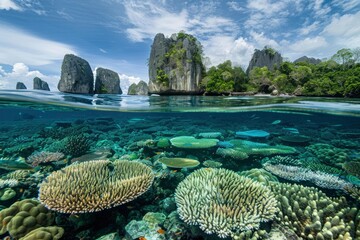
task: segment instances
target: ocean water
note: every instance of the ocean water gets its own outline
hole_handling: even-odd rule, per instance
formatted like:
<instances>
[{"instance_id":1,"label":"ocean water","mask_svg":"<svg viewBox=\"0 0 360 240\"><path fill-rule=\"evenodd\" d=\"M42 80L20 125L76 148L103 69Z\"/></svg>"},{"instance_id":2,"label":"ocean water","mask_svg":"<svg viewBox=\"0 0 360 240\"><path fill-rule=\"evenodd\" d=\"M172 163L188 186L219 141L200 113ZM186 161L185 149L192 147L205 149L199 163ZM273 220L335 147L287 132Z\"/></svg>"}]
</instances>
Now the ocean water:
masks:
<instances>
[{"instance_id":1,"label":"ocean water","mask_svg":"<svg viewBox=\"0 0 360 240\"><path fill-rule=\"evenodd\" d=\"M0 210L0 219L3 223L0 237L18 239L28 234L26 239L38 239L33 231L45 231L55 239L300 239L360 239L360 99L282 97L254 96L247 97L161 96L79 95L39 91L16 90L0 90Z\"/></svg>"}]
</instances>

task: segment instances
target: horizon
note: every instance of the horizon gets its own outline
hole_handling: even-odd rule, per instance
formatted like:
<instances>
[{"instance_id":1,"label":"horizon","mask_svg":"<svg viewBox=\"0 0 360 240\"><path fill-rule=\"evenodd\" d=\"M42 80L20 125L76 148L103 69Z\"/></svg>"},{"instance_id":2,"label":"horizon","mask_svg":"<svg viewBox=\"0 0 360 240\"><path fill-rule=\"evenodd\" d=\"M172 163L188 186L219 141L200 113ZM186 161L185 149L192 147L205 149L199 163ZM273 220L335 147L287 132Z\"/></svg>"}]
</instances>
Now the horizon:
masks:
<instances>
[{"instance_id":1,"label":"horizon","mask_svg":"<svg viewBox=\"0 0 360 240\"><path fill-rule=\"evenodd\" d=\"M93 71L98 67L108 68L119 74L122 85L142 81L148 82L148 69L147 64L153 39L157 33L163 33L167 36L183 31L196 37L203 47L205 57L210 59L210 66L215 66L227 60L231 60L233 65L242 67L245 71L255 49L261 49L265 46L269 46L280 52L283 58L293 61L303 56L321 59L329 58L341 48L359 48L360 36L360 2L356 0L343 1L337 0L329 0L303 1L299 0L209 1L189 1L179 3L173 0L151 1L95 0L74 2L69 0L56 1L0 0L0 28L2 35L0 42L0 89L15 89L16 81L24 82L28 89L32 89L32 79L36 76L49 83L51 91L57 91L57 84L60 78L62 60L65 54L72 53L88 61Z\"/></svg>"}]
</instances>

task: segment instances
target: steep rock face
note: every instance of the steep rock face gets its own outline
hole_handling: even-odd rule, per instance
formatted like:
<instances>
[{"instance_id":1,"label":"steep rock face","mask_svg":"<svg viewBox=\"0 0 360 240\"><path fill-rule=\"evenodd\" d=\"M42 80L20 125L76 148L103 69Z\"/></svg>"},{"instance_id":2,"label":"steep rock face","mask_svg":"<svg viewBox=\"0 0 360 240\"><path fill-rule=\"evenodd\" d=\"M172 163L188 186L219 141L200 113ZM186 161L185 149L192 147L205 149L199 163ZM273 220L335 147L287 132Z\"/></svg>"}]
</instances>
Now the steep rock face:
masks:
<instances>
[{"instance_id":1,"label":"steep rock face","mask_svg":"<svg viewBox=\"0 0 360 240\"><path fill-rule=\"evenodd\" d=\"M200 85L204 69L201 58L202 50L201 44L193 36L183 33L174 34L169 38L165 38L164 34L159 33L155 36L150 55L149 64L149 94L160 94L164 95L175 94L198 94L201 92Z\"/></svg>"},{"instance_id":2,"label":"steep rock face","mask_svg":"<svg viewBox=\"0 0 360 240\"><path fill-rule=\"evenodd\" d=\"M120 87L120 79L118 73L115 72L111 70L102 68L97 68L96 72L95 89L95 93L100 94L122 94L122 91Z\"/></svg>"},{"instance_id":3,"label":"steep rock face","mask_svg":"<svg viewBox=\"0 0 360 240\"><path fill-rule=\"evenodd\" d=\"M60 92L78 93L89 94L93 93L93 89L94 81L93 73L89 64L86 60L72 54L66 54L64 57L61 70L61 78L58 84L58 88Z\"/></svg>"},{"instance_id":4,"label":"steep rock face","mask_svg":"<svg viewBox=\"0 0 360 240\"><path fill-rule=\"evenodd\" d=\"M273 70L275 65L275 63L278 67L282 62L282 57L278 52L271 48L266 47L262 50L260 50L256 49L253 55L246 72L248 75L252 69L256 67L262 67L266 66L269 70Z\"/></svg>"},{"instance_id":5,"label":"steep rock face","mask_svg":"<svg viewBox=\"0 0 360 240\"><path fill-rule=\"evenodd\" d=\"M142 81L141 80L138 84L134 84L136 83L131 84L128 90L128 95L148 95L148 86L146 82Z\"/></svg>"},{"instance_id":6,"label":"steep rock face","mask_svg":"<svg viewBox=\"0 0 360 240\"><path fill-rule=\"evenodd\" d=\"M316 65L317 64L321 63L321 60L320 59L312 58L310 56L310 58L306 56L302 56L304 57L301 57L295 60L294 63L305 62Z\"/></svg>"},{"instance_id":7,"label":"steep rock face","mask_svg":"<svg viewBox=\"0 0 360 240\"><path fill-rule=\"evenodd\" d=\"M44 81L37 77L36 76L33 80L33 89L36 90L43 90L50 91L50 89L47 83L47 82Z\"/></svg>"},{"instance_id":8,"label":"steep rock face","mask_svg":"<svg viewBox=\"0 0 360 240\"><path fill-rule=\"evenodd\" d=\"M27 89L27 88L23 82L17 82L16 87L16 89Z\"/></svg>"}]
</instances>

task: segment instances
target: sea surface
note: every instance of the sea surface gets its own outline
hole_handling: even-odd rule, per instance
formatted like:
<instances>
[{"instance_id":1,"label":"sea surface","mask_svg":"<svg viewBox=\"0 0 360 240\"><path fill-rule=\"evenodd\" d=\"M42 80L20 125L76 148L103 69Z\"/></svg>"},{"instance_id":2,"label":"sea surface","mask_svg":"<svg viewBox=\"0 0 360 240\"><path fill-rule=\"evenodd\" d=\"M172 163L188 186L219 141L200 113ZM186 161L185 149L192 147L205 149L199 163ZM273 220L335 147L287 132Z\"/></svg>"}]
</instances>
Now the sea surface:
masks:
<instances>
[{"instance_id":1,"label":"sea surface","mask_svg":"<svg viewBox=\"0 0 360 240\"><path fill-rule=\"evenodd\" d=\"M3 223L0 235L2 239L39 239L35 233L47 234L53 239L136 239L140 240L177 239L360 239L360 99L253 96L142 96L112 95L81 95L42 91L14 90L0 90L0 219Z\"/></svg>"}]
</instances>

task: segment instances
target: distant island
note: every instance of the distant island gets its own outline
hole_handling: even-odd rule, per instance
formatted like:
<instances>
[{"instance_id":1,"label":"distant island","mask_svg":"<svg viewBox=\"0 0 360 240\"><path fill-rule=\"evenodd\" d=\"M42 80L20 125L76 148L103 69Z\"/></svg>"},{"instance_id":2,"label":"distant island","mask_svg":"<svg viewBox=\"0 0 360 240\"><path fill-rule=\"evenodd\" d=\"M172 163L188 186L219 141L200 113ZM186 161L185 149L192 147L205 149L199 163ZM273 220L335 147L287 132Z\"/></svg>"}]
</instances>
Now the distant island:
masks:
<instances>
[{"instance_id":1,"label":"distant island","mask_svg":"<svg viewBox=\"0 0 360 240\"><path fill-rule=\"evenodd\" d=\"M230 59L216 66L206 69L203 62L204 57L202 44L193 36L184 32L172 34L168 39L161 33L156 35L153 42L148 62L149 72L149 84L142 82L138 85L133 85L129 90L129 95L149 95L153 94L166 95L246 95L260 93L275 95L285 94L299 96L360 97L360 48L350 49L341 49L328 60L322 60L304 56L292 62L285 60L278 51L266 45L262 50L256 49L245 72L240 66L233 66ZM76 56L67 54L64 58L58 89L63 92L91 94L95 93L110 94L121 94L120 81L118 74L108 69L99 69L96 73L96 81L94 85L94 77L88 62Z\"/></svg>"}]
</instances>

